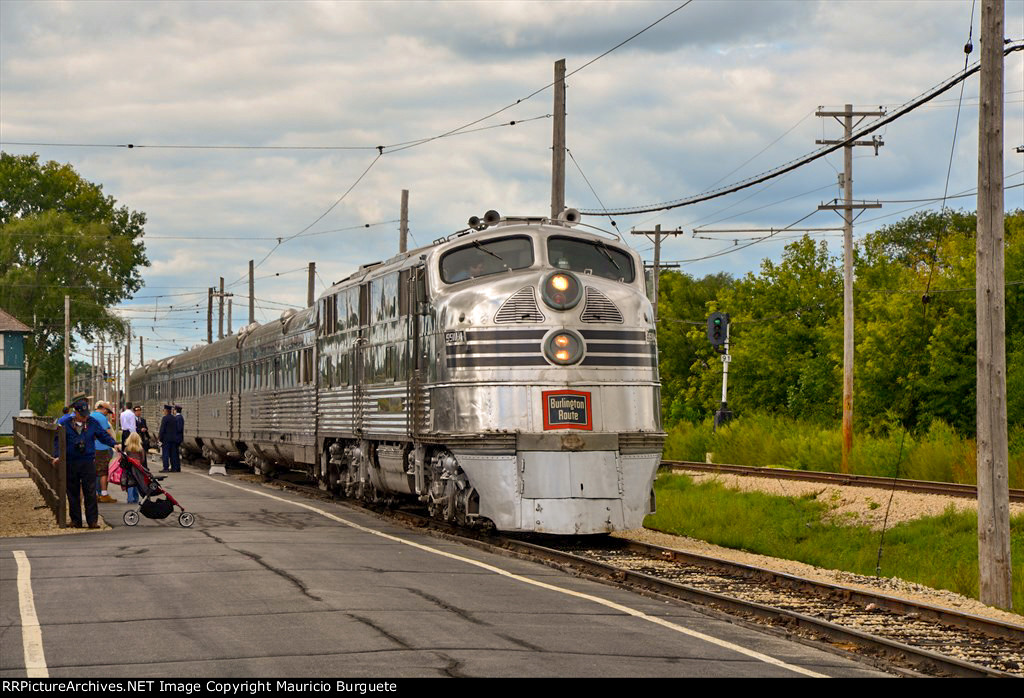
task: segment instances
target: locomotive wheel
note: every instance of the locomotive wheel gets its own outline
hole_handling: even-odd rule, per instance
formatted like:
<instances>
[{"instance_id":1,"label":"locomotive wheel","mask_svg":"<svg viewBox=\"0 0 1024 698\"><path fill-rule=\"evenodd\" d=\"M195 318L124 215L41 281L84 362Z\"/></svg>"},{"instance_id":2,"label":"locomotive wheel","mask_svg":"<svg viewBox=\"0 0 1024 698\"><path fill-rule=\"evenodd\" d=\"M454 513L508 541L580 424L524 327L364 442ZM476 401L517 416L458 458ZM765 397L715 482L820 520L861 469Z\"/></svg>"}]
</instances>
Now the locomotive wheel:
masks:
<instances>
[{"instance_id":1,"label":"locomotive wheel","mask_svg":"<svg viewBox=\"0 0 1024 698\"><path fill-rule=\"evenodd\" d=\"M339 494L341 487L341 478L340 469L338 465L332 463L328 465L327 474L327 480L326 484L327 490L334 494Z\"/></svg>"},{"instance_id":2,"label":"locomotive wheel","mask_svg":"<svg viewBox=\"0 0 1024 698\"><path fill-rule=\"evenodd\" d=\"M179 516L179 523L182 527L189 528L193 525L195 521L195 515L189 512L182 512Z\"/></svg>"},{"instance_id":3,"label":"locomotive wheel","mask_svg":"<svg viewBox=\"0 0 1024 698\"><path fill-rule=\"evenodd\" d=\"M128 510L124 512L122 519L127 526L134 526L138 524L140 519L138 511L133 510Z\"/></svg>"}]
</instances>

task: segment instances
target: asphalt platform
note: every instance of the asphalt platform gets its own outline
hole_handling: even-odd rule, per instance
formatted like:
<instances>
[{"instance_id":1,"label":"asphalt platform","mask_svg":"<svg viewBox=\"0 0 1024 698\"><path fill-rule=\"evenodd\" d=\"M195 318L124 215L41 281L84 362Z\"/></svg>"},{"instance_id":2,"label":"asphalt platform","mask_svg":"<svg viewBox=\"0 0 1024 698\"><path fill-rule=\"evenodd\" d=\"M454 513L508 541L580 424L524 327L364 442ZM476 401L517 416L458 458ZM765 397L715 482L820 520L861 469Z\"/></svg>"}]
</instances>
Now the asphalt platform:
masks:
<instances>
[{"instance_id":1,"label":"asphalt platform","mask_svg":"<svg viewBox=\"0 0 1024 698\"><path fill-rule=\"evenodd\" d=\"M573 577L541 565L491 554L392 524L341 503L324 502L187 466L163 484L197 518L192 529L181 528L175 515L129 527L123 523L124 492L116 491L120 503L99 505L111 530L81 535L0 539L0 678L21 678L29 674L53 678L330 677L863 677L884 675L868 666L770 634L709 617L686 606L667 603Z\"/></svg>"}]
</instances>

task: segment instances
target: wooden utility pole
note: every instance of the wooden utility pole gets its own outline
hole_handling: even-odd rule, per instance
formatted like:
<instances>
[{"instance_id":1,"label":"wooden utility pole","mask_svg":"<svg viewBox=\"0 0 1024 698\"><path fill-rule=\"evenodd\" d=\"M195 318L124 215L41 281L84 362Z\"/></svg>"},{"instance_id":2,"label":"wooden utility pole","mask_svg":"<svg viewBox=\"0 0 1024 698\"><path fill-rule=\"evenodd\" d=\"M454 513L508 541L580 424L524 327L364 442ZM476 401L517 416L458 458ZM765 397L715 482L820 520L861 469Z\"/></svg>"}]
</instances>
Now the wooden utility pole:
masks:
<instances>
[{"instance_id":1,"label":"wooden utility pole","mask_svg":"<svg viewBox=\"0 0 1024 698\"><path fill-rule=\"evenodd\" d=\"M658 319L658 297L660 281L660 271L662 267L660 260L660 249L662 236L671 236L683 234L682 230L678 228L672 231L668 231L662 232L660 223L658 224L653 231L636 230L632 230L631 233L637 235L643 235L651 239L650 236L653 235L654 249L654 256L652 292L653 296L652 300L654 319L655 326Z\"/></svg>"},{"instance_id":2,"label":"wooden utility pole","mask_svg":"<svg viewBox=\"0 0 1024 698\"><path fill-rule=\"evenodd\" d=\"M233 298L228 298L227 315L227 335L229 336L233 333L232 312L232 308Z\"/></svg>"},{"instance_id":3,"label":"wooden utility pole","mask_svg":"<svg viewBox=\"0 0 1024 698\"><path fill-rule=\"evenodd\" d=\"M220 276L219 281L218 304L218 339L224 339L224 278Z\"/></svg>"},{"instance_id":4,"label":"wooden utility pole","mask_svg":"<svg viewBox=\"0 0 1024 698\"><path fill-rule=\"evenodd\" d=\"M1006 393L1003 151L1004 27L1004 0L983 0L981 18L981 67L980 84L978 197L976 244L977 384L977 478L980 600L984 603L1008 609L1012 608L1012 591L1008 477L1008 447Z\"/></svg>"},{"instance_id":5,"label":"wooden utility pole","mask_svg":"<svg viewBox=\"0 0 1024 698\"><path fill-rule=\"evenodd\" d=\"M308 268L307 295L307 307L312 307L315 299L315 262L310 262Z\"/></svg>"},{"instance_id":6,"label":"wooden utility pole","mask_svg":"<svg viewBox=\"0 0 1024 698\"><path fill-rule=\"evenodd\" d=\"M99 365L97 391L94 400L98 400L105 399L105 365L105 349L104 342L101 338L98 357L99 359Z\"/></svg>"},{"instance_id":7,"label":"wooden utility pole","mask_svg":"<svg viewBox=\"0 0 1024 698\"><path fill-rule=\"evenodd\" d=\"M145 365L144 359L143 346L143 339L141 335L139 338L139 347L140 367Z\"/></svg>"},{"instance_id":8,"label":"wooden utility pole","mask_svg":"<svg viewBox=\"0 0 1024 698\"><path fill-rule=\"evenodd\" d=\"M566 72L565 59L560 59L555 63L554 74L555 79L554 87L553 135L551 206L551 219L556 219L565 209L565 151L566 147L565 132L566 105L565 90L565 76Z\"/></svg>"},{"instance_id":9,"label":"wooden utility pole","mask_svg":"<svg viewBox=\"0 0 1024 698\"><path fill-rule=\"evenodd\" d=\"M214 290L213 287L208 287L208 302L207 325L207 343L212 345L212 323L213 301Z\"/></svg>"},{"instance_id":10,"label":"wooden utility pole","mask_svg":"<svg viewBox=\"0 0 1024 698\"><path fill-rule=\"evenodd\" d=\"M125 404L128 400L130 376L130 357L131 337L130 322L126 328L127 332L125 340L124 363L124 380L123 387Z\"/></svg>"},{"instance_id":11,"label":"wooden utility pole","mask_svg":"<svg viewBox=\"0 0 1024 698\"><path fill-rule=\"evenodd\" d=\"M249 301L248 324L250 325L255 322L254 283L254 260L249 260L249 271L248 275L249 285Z\"/></svg>"},{"instance_id":12,"label":"wooden utility pole","mask_svg":"<svg viewBox=\"0 0 1024 698\"><path fill-rule=\"evenodd\" d=\"M70 296L65 295L65 330L64 353L64 370L65 374L64 383L64 406L70 405L71 393L70 345L70 329L71 325L70 318Z\"/></svg>"},{"instance_id":13,"label":"wooden utility pole","mask_svg":"<svg viewBox=\"0 0 1024 698\"><path fill-rule=\"evenodd\" d=\"M399 252L403 253L407 251L408 228L408 202L409 190L403 189L401 193L400 216L400 231Z\"/></svg>"},{"instance_id":14,"label":"wooden utility pole","mask_svg":"<svg viewBox=\"0 0 1024 698\"><path fill-rule=\"evenodd\" d=\"M849 473L853 434L853 395L854 339L853 275L853 209L880 208L881 204L853 203L853 188L852 165L854 146L873 146L877 155L878 148L885 143L878 137L868 141L851 141L854 126L853 117L859 115L858 124L869 116L884 116L885 110L854 111L852 104L846 104L843 112L817 110L816 116L825 117L843 118L844 135L843 140L816 140L816 144L833 144L844 143L844 171L840 179L844 192L844 204L819 205L818 210L842 210L844 223L844 325L843 422L842 473Z\"/></svg>"}]
</instances>

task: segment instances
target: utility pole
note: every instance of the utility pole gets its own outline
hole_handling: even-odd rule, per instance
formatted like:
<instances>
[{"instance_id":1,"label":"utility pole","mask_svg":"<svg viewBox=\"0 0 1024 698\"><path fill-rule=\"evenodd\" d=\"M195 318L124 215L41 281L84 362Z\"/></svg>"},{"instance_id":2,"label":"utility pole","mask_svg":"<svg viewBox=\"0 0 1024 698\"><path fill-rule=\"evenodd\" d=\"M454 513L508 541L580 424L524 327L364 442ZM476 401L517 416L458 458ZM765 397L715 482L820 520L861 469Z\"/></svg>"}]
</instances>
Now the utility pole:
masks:
<instances>
[{"instance_id":1,"label":"utility pole","mask_svg":"<svg viewBox=\"0 0 1024 698\"><path fill-rule=\"evenodd\" d=\"M683 234L682 230L678 228L672 231L668 231L662 232L660 223L658 224L653 231L636 230L632 230L631 233L637 235L643 235L649 239L653 234L654 250L653 279L652 290L653 296L652 301L655 327L658 320L658 298L661 266L660 259L660 252L662 236L671 236Z\"/></svg>"},{"instance_id":2,"label":"utility pole","mask_svg":"<svg viewBox=\"0 0 1024 698\"><path fill-rule=\"evenodd\" d=\"M228 298L227 321L227 335L229 336L233 333L232 312L232 306L233 298Z\"/></svg>"},{"instance_id":3,"label":"utility pole","mask_svg":"<svg viewBox=\"0 0 1024 698\"><path fill-rule=\"evenodd\" d=\"M977 480L980 600L984 603L1008 609L1012 608L1012 589L1008 478L1008 447L1006 393L1003 149L1004 29L1004 0L983 0L981 15L981 66L980 83L978 197L976 244L977 384Z\"/></svg>"},{"instance_id":4,"label":"utility pole","mask_svg":"<svg viewBox=\"0 0 1024 698\"><path fill-rule=\"evenodd\" d=\"M566 105L565 90L565 76L566 72L565 59L560 59L555 63L554 72L553 144L552 165L551 210L551 219L556 219L565 209L565 151L566 147L565 132Z\"/></svg>"},{"instance_id":5,"label":"utility pole","mask_svg":"<svg viewBox=\"0 0 1024 698\"><path fill-rule=\"evenodd\" d=\"M399 252L403 253L407 251L408 228L408 201L409 191L404 188L401 193L400 216L400 231Z\"/></svg>"},{"instance_id":6,"label":"utility pole","mask_svg":"<svg viewBox=\"0 0 1024 698\"><path fill-rule=\"evenodd\" d=\"M130 324L128 322L126 329L124 360L124 382L123 386L124 394L124 399L127 404L128 398L131 367L130 358L131 336Z\"/></svg>"},{"instance_id":7,"label":"utility pole","mask_svg":"<svg viewBox=\"0 0 1024 698\"><path fill-rule=\"evenodd\" d=\"M139 348L140 366L144 367L145 363L144 361L143 344L143 340L142 336L139 336Z\"/></svg>"},{"instance_id":8,"label":"utility pole","mask_svg":"<svg viewBox=\"0 0 1024 698\"><path fill-rule=\"evenodd\" d=\"M308 268L307 295L307 307L312 307L315 299L315 262L310 262Z\"/></svg>"},{"instance_id":9,"label":"utility pole","mask_svg":"<svg viewBox=\"0 0 1024 698\"><path fill-rule=\"evenodd\" d=\"M65 373L64 384L64 406L70 405L71 393L70 347L70 296L65 295L65 330L64 353L64 369Z\"/></svg>"},{"instance_id":10,"label":"utility pole","mask_svg":"<svg viewBox=\"0 0 1024 698\"><path fill-rule=\"evenodd\" d=\"M249 301L248 324L250 325L255 322L255 316L254 311L255 307L254 300L254 260L249 260L249 271L248 275L249 285Z\"/></svg>"},{"instance_id":11,"label":"utility pole","mask_svg":"<svg viewBox=\"0 0 1024 698\"><path fill-rule=\"evenodd\" d=\"M219 283L218 304L218 338L219 340L224 338L224 278L220 276Z\"/></svg>"},{"instance_id":12,"label":"utility pole","mask_svg":"<svg viewBox=\"0 0 1024 698\"><path fill-rule=\"evenodd\" d=\"M97 351L97 347L93 346L91 352L91 367L92 371L91 382L91 392L94 398L97 394L96 390L97 386L96 379Z\"/></svg>"},{"instance_id":13,"label":"utility pole","mask_svg":"<svg viewBox=\"0 0 1024 698\"><path fill-rule=\"evenodd\" d=\"M104 342L101 338L100 342L99 353L99 365L97 391L96 395L94 399L97 400L105 399L105 361L105 349Z\"/></svg>"},{"instance_id":14,"label":"utility pole","mask_svg":"<svg viewBox=\"0 0 1024 698\"><path fill-rule=\"evenodd\" d=\"M233 297L233 293L226 293L224 290L224 278L220 276L219 283L219 290L211 287L208 292L208 315L207 319L208 333L208 343L212 343L212 320L213 298L215 295L218 299L218 340L225 338L224 329L224 299L227 297Z\"/></svg>"},{"instance_id":15,"label":"utility pole","mask_svg":"<svg viewBox=\"0 0 1024 698\"><path fill-rule=\"evenodd\" d=\"M841 471L849 474L853 435L853 390L854 344L853 275L853 209L880 208L881 204L853 203L853 186L852 163L854 146L873 146L877 156L878 148L885 144L878 136L869 141L851 141L854 126L853 117L858 116L857 126L868 116L884 116L885 110L855 111L850 103L841 112L817 110L816 117L843 118L844 136L842 140L816 140L816 144L835 144L844 143L844 171L839 181L844 190L844 204L821 204L817 210L842 210L844 222L844 329L843 432L842 463Z\"/></svg>"}]
</instances>

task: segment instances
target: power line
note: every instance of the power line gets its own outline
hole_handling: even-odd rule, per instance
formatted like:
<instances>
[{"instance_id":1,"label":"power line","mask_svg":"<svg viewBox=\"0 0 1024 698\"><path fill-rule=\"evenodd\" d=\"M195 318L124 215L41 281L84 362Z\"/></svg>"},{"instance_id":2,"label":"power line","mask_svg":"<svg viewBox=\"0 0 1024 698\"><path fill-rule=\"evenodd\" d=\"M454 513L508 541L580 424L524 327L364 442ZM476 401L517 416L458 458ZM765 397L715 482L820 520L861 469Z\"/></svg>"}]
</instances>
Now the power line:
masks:
<instances>
[{"instance_id":1,"label":"power line","mask_svg":"<svg viewBox=\"0 0 1024 698\"><path fill-rule=\"evenodd\" d=\"M980 61L970 68L948 78L937 86L908 102L892 113L868 124L847 138L825 146L818 150L733 185L672 201L644 206L615 208L608 211L582 209L581 213L588 215L633 215L688 206L732 193L772 179L810 163L842 148L907 114L958 84L980 70ZM1024 50L1024 42L1017 42L1004 48L1004 56L1017 51Z\"/></svg>"}]
</instances>

